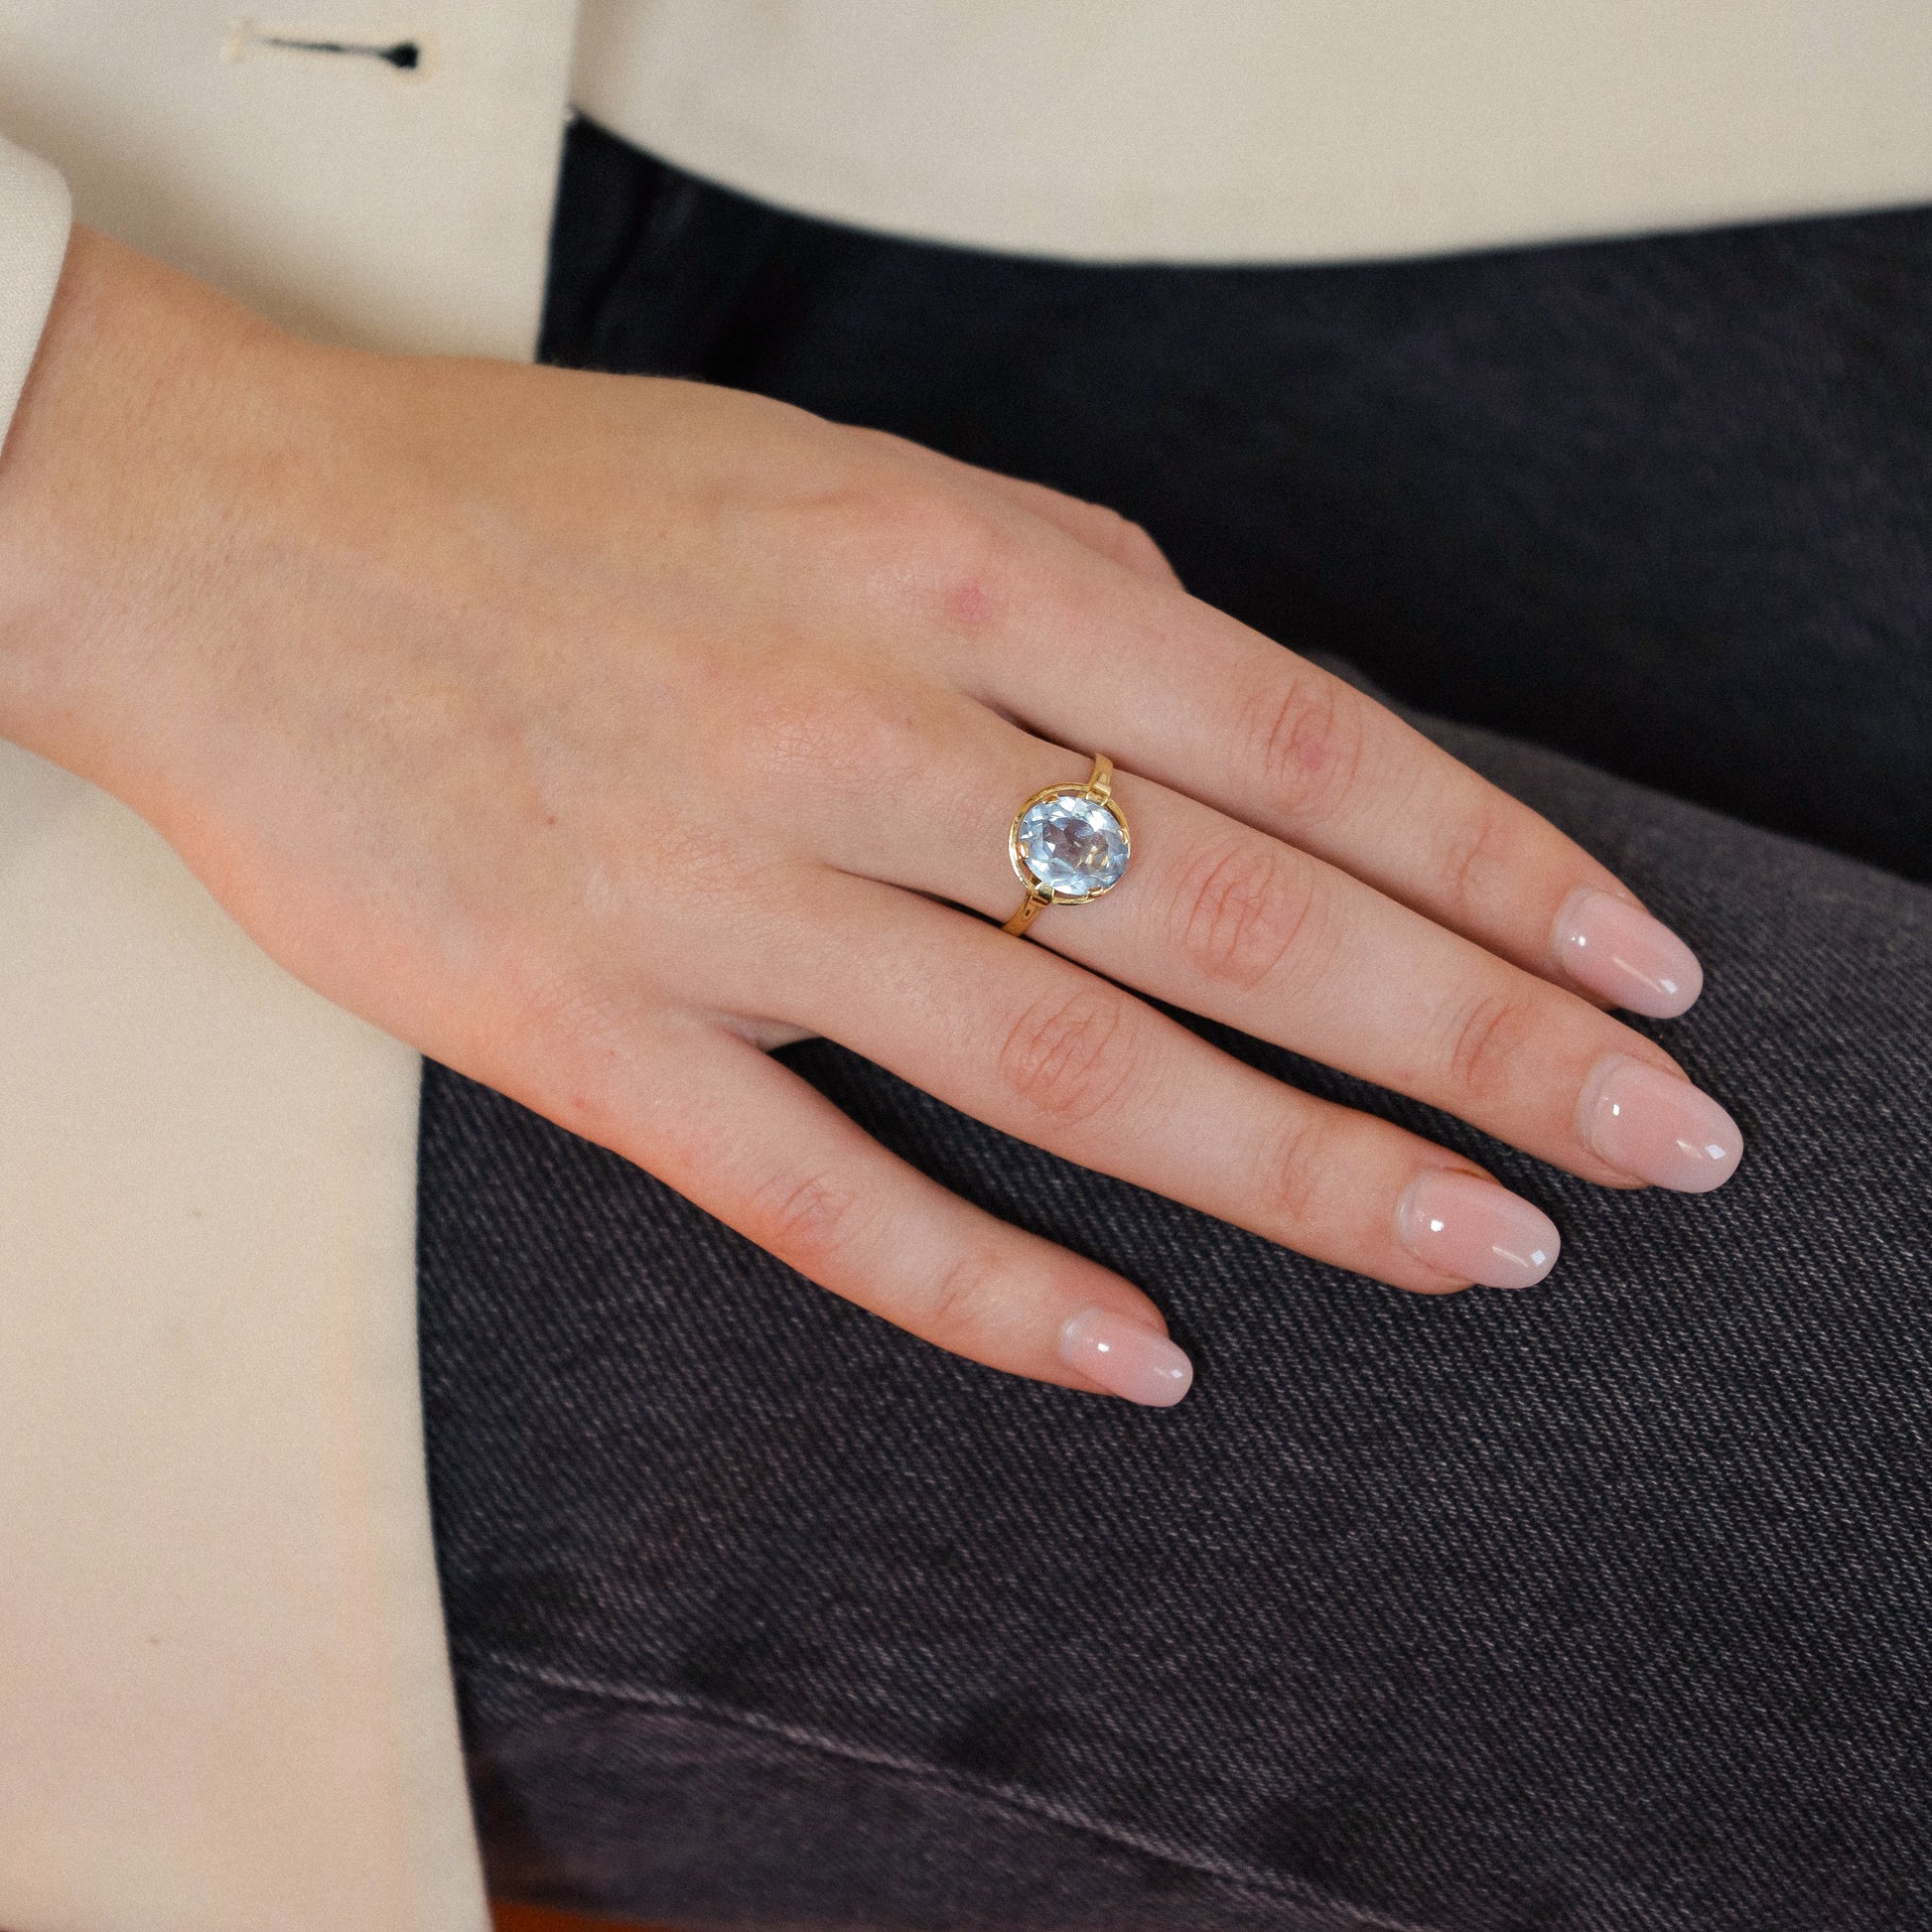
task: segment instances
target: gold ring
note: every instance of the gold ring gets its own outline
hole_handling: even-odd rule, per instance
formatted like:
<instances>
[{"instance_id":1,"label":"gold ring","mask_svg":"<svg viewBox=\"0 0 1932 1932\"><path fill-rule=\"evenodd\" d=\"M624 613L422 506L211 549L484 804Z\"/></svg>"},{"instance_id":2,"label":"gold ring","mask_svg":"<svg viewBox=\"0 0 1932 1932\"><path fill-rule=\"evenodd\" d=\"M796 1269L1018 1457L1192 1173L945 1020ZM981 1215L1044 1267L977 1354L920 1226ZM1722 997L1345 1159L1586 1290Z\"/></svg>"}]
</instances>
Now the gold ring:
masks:
<instances>
[{"instance_id":1,"label":"gold ring","mask_svg":"<svg viewBox=\"0 0 1932 1932\"><path fill-rule=\"evenodd\" d=\"M1131 851L1130 829L1111 789L1113 766L1106 755L1095 755L1091 776L1082 784L1051 784L1032 794L1017 811L1010 830L1009 847L1013 867L1027 890L1026 900L1002 930L1020 936L1047 904L1085 902L1111 890L1124 874Z\"/></svg>"}]
</instances>

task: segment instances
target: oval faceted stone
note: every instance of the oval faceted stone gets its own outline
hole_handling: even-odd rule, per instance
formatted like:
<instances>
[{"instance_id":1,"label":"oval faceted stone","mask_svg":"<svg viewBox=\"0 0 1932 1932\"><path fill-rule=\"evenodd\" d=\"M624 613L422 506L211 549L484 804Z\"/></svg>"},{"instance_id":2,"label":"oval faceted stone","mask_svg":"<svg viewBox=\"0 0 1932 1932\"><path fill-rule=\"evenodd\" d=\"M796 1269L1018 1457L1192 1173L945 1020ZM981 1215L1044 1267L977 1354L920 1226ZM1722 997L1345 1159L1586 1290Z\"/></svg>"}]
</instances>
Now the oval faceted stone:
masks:
<instances>
[{"instance_id":1,"label":"oval faceted stone","mask_svg":"<svg viewBox=\"0 0 1932 1932\"><path fill-rule=\"evenodd\" d=\"M1128 842L1124 826L1111 807L1074 791L1053 795L1031 806L1020 819L1017 842L1021 858L1035 880L1061 897L1086 897L1108 889L1123 875L1128 856Z\"/></svg>"}]
</instances>

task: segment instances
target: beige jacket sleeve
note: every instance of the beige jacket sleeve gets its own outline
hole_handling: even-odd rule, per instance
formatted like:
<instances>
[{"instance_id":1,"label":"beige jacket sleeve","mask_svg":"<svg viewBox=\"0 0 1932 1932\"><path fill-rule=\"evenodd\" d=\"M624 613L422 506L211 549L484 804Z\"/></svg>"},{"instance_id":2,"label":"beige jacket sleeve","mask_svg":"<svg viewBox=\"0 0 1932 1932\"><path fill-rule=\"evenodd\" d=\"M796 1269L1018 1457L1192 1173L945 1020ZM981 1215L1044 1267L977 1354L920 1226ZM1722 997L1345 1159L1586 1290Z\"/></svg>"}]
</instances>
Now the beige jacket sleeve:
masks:
<instances>
[{"instance_id":1,"label":"beige jacket sleeve","mask_svg":"<svg viewBox=\"0 0 1932 1932\"><path fill-rule=\"evenodd\" d=\"M4 440L41 337L65 256L71 215L70 198L65 181L56 168L0 139L0 441Z\"/></svg>"}]
</instances>

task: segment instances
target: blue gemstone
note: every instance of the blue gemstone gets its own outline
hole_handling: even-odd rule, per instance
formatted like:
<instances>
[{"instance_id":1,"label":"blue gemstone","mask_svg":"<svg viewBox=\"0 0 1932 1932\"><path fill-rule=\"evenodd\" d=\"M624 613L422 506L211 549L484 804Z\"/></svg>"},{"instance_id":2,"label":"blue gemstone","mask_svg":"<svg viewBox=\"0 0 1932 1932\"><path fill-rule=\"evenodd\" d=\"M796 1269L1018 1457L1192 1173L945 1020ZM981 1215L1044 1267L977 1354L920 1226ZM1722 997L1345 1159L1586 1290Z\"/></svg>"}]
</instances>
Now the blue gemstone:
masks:
<instances>
[{"instance_id":1,"label":"blue gemstone","mask_svg":"<svg viewBox=\"0 0 1932 1932\"><path fill-rule=\"evenodd\" d=\"M1129 856L1126 828L1111 807L1075 791L1055 794L1031 806L1021 818L1017 843L1022 859L1034 878L1060 897L1086 897L1108 889L1122 876Z\"/></svg>"}]
</instances>

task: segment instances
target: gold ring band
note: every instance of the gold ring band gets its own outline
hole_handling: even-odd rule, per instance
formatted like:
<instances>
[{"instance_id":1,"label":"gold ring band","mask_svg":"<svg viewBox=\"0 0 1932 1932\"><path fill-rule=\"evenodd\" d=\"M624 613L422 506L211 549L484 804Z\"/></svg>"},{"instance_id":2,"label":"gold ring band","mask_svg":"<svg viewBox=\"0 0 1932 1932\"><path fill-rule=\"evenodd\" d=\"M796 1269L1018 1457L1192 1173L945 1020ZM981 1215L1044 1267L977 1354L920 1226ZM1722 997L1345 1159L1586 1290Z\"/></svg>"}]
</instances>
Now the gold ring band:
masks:
<instances>
[{"instance_id":1,"label":"gold ring band","mask_svg":"<svg viewBox=\"0 0 1932 1932\"><path fill-rule=\"evenodd\" d=\"M1028 895L1003 931L1022 936L1039 912L1052 903L1081 903L1109 892L1123 875L1132 847L1125 816L1112 794L1113 763L1105 755L1095 754L1090 777L1082 784L1056 784L1043 787L1024 801L1012 821L1009 837L1010 859Z\"/></svg>"}]
</instances>

